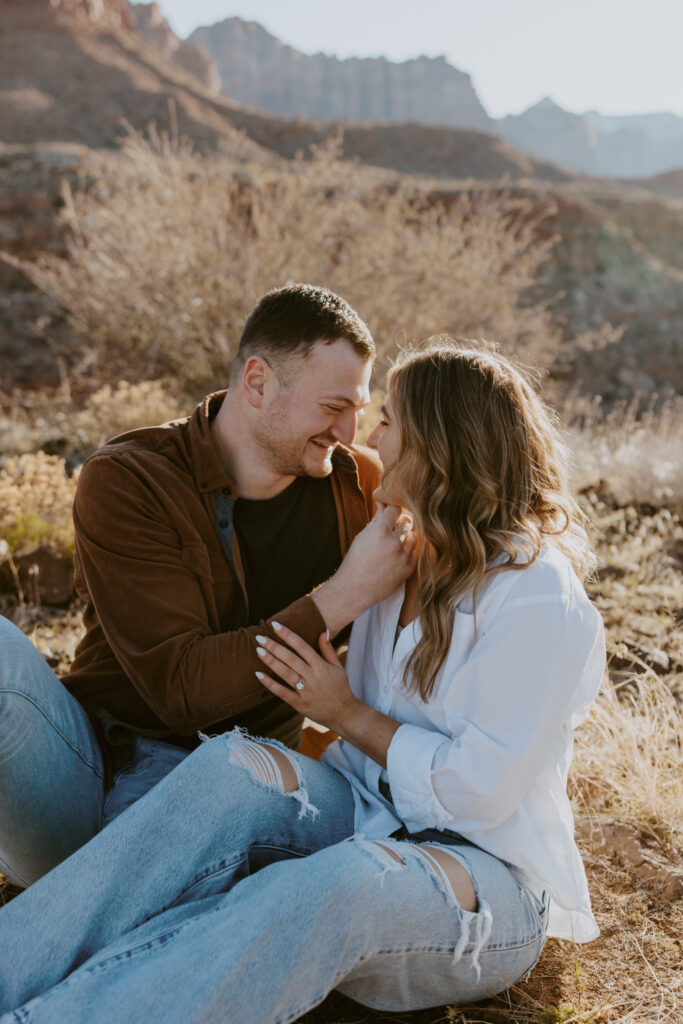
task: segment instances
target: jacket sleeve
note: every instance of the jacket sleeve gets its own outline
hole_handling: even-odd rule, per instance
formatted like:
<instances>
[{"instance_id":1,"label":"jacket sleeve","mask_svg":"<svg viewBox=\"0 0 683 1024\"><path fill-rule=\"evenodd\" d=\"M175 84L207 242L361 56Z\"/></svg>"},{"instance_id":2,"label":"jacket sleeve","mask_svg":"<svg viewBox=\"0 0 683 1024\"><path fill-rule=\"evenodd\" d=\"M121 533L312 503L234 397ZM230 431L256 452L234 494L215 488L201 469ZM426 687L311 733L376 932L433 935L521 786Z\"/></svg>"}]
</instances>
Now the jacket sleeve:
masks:
<instances>
[{"instance_id":1,"label":"jacket sleeve","mask_svg":"<svg viewBox=\"0 0 683 1024\"><path fill-rule=\"evenodd\" d=\"M269 622L227 632L217 632L207 605L207 592L212 586L208 553L202 542L183 545L170 518L144 478L135 468L111 457L89 459L81 472L74 507L76 542L77 582L83 596L91 601L111 651L144 701L173 732L188 735L217 721L239 714L272 698L253 675L262 665L255 652L255 634L261 633L275 637ZM312 599L306 595L273 616L315 646L326 625Z\"/></svg>"},{"instance_id":2,"label":"jacket sleeve","mask_svg":"<svg viewBox=\"0 0 683 1024\"><path fill-rule=\"evenodd\" d=\"M535 777L542 771L555 744L561 739L572 714L596 696L604 665L604 643L601 618L588 601L578 606L566 597L515 600L499 612L489 629L476 642L469 658L448 683L443 697L446 727L443 733L404 723L396 732L388 750L387 767L393 801L402 820L415 829L430 827L454 829L465 833L495 828L515 811Z\"/></svg>"}]
</instances>

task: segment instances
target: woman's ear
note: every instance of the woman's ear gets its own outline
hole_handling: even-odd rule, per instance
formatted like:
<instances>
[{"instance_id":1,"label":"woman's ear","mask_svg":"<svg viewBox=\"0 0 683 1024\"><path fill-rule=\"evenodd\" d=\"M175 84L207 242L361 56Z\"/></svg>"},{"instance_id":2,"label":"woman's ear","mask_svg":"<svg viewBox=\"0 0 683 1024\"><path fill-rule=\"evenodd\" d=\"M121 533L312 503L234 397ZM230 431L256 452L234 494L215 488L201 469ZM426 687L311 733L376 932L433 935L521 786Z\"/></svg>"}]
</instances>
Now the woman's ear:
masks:
<instances>
[{"instance_id":1,"label":"woman's ear","mask_svg":"<svg viewBox=\"0 0 683 1024\"><path fill-rule=\"evenodd\" d=\"M272 370L267 361L259 356L252 356L246 361L242 375L242 390L247 401L253 408L261 408L263 404L266 386L268 381L272 376Z\"/></svg>"}]
</instances>

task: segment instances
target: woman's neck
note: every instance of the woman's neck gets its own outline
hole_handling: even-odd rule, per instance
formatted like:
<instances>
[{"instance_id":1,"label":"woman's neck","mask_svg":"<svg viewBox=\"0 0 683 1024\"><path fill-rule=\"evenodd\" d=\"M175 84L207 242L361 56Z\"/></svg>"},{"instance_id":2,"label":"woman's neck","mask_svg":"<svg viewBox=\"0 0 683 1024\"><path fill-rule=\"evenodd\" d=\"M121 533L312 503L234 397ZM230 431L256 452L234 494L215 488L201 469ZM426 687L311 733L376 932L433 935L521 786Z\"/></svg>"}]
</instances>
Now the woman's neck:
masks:
<instances>
[{"instance_id":1,"label":"woman's neck","mask_svg":"<svg viewBox=\"0 0 683 1024\"><path fill-rule=\"evenodd\" d=\"M419 587L419 583L417 571L415 571L411 577L406 581L404 598L398 621L398 625L403 628L416 618L418 609L417 602Z\"/></svg>"}]
</instances>

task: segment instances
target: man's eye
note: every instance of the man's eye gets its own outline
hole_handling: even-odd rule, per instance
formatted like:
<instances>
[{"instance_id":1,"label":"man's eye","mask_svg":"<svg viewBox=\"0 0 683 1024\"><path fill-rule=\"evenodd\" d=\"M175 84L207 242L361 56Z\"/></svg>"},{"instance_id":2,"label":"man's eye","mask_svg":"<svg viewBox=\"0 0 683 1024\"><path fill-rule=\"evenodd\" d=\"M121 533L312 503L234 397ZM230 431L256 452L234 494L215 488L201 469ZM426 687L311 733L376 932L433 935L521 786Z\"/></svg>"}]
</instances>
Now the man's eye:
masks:
<instances>
[{"instance_id":1,"label":"man's eye","mask_svg":"<svg viewBox=\"0 0 683 1024\"><path fill-rule=\"evenodd\" d=\"M330 411L334 412L335 413L340 413L344 411L343 408L329 405L324 406Z\"/></svg>"}]
</instances>

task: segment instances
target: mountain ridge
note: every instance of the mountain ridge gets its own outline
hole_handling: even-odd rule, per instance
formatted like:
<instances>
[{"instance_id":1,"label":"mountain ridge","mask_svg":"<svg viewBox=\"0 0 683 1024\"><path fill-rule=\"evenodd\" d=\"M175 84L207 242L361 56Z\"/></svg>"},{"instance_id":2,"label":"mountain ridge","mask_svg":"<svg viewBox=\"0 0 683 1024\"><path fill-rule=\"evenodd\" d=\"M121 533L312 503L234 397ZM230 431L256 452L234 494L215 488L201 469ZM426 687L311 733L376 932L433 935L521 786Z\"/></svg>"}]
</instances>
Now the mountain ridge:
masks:
<instances>
[{"instance_id":1,"label":"mountain ridge","mask_svg":"<svg viewBox=\"0 0 683 1024\"><path fill-rule=\"evenodd\" d=\"M188 38L207 52L218 69L225 92L242 103L292 117L337 118L376 123L412 122L488 131L537 159L561 164L574 172L621 178L649 177L683 167L683 118L667 112L611 116L593 110L578 114L565 110L548 95L521 113L494 119L489 116L479 98L469 75L449 63L444 56L415 58L395 63L383 57L341 58L323 53L308 54L284 43L257 22L234 17L195 29Z\"/></svg>"}]
</instances>

